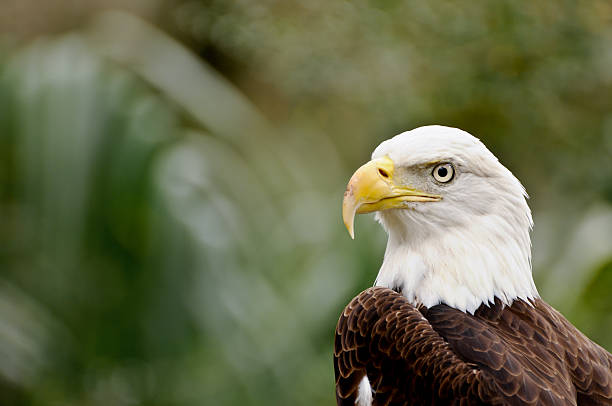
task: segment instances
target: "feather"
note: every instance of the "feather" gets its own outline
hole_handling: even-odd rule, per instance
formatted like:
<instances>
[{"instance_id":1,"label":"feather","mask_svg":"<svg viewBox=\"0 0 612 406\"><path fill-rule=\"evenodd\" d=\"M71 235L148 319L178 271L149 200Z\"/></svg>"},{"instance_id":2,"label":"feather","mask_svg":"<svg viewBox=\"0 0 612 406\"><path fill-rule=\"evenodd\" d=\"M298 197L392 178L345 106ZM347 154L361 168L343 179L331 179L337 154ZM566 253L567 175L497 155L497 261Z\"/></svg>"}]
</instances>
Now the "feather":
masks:
<instances>
[{"instance_id":1,"label":"feather","mask_svg":"<svg viewBox=\"0 0 612 406\"><path fill-rule=\"evenodd\" d=\"M498 299L490 306L482 305L473 315L442 304L429 308L413 306L404 296L390 289L374 287L364 291L352 300L340 317L336 331L334 358L337 404L354 405L359 393L360 382L366 374L374 391L373 404L413 405L436 404L563 405L612 405L612 355L583 335L560 314L542 300L529 304L519 300L507 307ZM349 331L363 338L358 344L345 338Z\"/></svg>"}]
</instances>

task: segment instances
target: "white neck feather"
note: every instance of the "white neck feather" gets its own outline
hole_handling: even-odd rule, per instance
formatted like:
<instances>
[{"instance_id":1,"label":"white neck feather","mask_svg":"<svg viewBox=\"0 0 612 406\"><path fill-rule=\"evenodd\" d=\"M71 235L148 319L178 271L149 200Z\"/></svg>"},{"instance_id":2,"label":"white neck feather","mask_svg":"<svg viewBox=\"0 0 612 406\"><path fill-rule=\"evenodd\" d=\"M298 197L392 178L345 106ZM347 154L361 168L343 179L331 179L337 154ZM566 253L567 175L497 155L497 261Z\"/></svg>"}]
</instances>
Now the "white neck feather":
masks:
<instances>
[{"instance_id":1,"label":"white neck feather","mask_svg":"<svg viewBox=\"0 0 612 406\"><path fill-rule=\"evenodd\" d=\"M415 305L421 304L428 307L443 303L462 311L472 313L482 304L494 303L494 297L498 298L508 306L517 298L528 301L538 297L531 270L531 246L529 234L531 216L474 215L453 226L443 228L422 223L422 216L416 215L410 210L392 210L380 213L376 216L390 235L383 263L376 280L376 285L400 290Z\"/></svg>"}]
</instances>

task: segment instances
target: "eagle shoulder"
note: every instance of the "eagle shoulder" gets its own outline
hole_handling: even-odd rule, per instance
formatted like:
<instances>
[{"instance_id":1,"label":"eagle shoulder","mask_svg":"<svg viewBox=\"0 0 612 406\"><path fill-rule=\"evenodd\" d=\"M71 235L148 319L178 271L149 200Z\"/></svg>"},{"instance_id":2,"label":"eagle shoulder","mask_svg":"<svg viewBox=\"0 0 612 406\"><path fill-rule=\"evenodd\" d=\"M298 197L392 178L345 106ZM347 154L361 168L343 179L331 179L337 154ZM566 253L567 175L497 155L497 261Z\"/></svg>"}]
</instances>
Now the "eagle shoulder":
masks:
<instances>
[{"instance_id":1,"label":"eagle shoulder","mask_svg":"<svg viewBox=\"0 0 612 406\"><path fill-rule=\"evenodd\" d=\"M366 374L375 393L374 404L430 404L435 401L451 404L486 404L483 400L492 400L489 395L494 393L488 379L483 379L481 371L460 359L445 340L435 331L420 311L409 303L405 297L390 289L375 287L366 290L353 299L342 312L336 330L334 354L334 365L336 380L336 396L338 405L354 405L359 393L359 384Z\"/></svg>"},{"instance_id":2,"label":"eagle shoulder","mask_svg":"<svg viewBox=\"0 0 612 406\"><path fill-rule=\"evenodd\" d=\"M480 404L541 405L612 404L612 359L609 353L586 338L560 314L540 299L530 302L516 301L510 306L503 306L499 300L489 306L481 306L473 315L442 305L416 309L404 297L393 290L378 287L368 289L353 299L341 314L336 331L334 355L337 401L339 405L354 405L361 380L367 375L374 393L374 404Z\"/></svg>"}]
</instances>

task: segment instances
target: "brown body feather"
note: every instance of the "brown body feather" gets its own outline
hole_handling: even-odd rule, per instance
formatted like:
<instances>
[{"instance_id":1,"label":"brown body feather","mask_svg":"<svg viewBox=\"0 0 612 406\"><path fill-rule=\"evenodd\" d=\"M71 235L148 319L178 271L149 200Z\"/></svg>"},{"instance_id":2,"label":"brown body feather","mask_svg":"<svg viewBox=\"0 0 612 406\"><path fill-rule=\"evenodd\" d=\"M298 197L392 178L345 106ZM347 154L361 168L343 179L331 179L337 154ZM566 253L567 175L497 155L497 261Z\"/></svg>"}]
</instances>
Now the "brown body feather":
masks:
<instances>
[{"instance_id":1,"label":"brown body feather","mask_svg":"<svg viewBox=\"0 0 612 406\"><path fill-rule=\"evenodd\" d=\"M441 404L474 405L612 405L612 355L583 335L558 312L540 299L529 303L517 300L510 306L504 306L498 301L490 306L483 305L472 315L443 305L417 308L410 304L405 297L390 289L375 287L366 290L353 299L340 316L335 335L334 361L337 405L355 405L360 381L366 373L374 393L373 405L426 405Z\"/></svg>"}]
</instances>

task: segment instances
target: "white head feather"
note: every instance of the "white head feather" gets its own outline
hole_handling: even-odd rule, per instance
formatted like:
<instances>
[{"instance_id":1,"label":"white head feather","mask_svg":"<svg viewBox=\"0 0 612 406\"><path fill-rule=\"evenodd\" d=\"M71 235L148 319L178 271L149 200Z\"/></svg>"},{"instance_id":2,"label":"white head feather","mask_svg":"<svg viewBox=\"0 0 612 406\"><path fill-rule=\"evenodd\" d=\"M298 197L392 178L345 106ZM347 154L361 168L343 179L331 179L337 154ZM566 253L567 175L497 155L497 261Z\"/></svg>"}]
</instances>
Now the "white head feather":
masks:
<instances>
[{"instance_id":1,"label":"white head feather","mask_svg":"<svg viewBox=\"0 0 612 406\"><path fill-rule=\"evenodd\" d=\"M508 306L517 298L527 301L538 297L531 270L531 245L529 232L533 224L525 190L520 183L477 138L462 130L441 126L424 126L398 135L380 144L372 154L372 158L389 156L400 170L405 181L425 191L442 195L440 202L409 202L407 209L395 209L377 212L376 217L388 234L388 242L383 263L376 280L376 285L399 289L411 302L429 307L442 303L463 311L472 313L482 304L492 303L495 296ZM437 161L450 163L456 168L453 180L445 184L436 182L426 164Z\"/></svg>"}]
</instances>

